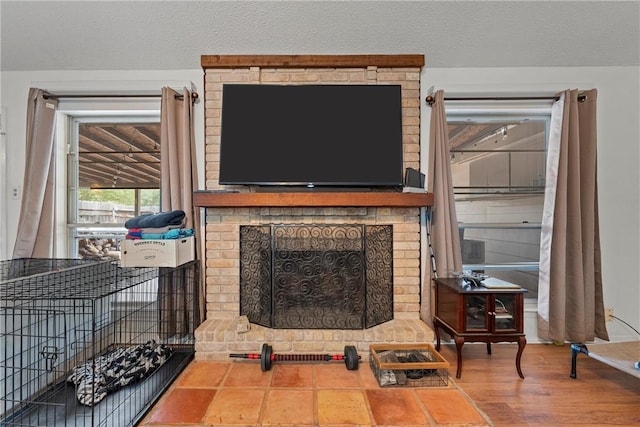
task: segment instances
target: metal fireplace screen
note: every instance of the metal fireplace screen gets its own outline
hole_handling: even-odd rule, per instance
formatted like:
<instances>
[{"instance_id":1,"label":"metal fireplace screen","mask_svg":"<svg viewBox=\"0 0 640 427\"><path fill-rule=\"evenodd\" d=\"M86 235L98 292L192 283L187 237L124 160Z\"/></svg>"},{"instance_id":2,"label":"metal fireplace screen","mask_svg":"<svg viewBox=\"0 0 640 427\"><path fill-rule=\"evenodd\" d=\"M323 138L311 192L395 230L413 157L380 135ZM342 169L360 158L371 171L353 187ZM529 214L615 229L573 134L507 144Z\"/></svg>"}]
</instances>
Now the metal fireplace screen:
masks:
<instances>
[{"instance_id":1,"label":"metal fireplace screen","mask_svg":"<svg viewBox=\"0 0 640 427\"><path fill-rule=\"evenodd\" d=\"M263 225L263 226L240 226L240 314L247 316L250 322L273 328L314 329L365 329L393 319L392 242L392 225Z\"/></svg>"}]
</instances>

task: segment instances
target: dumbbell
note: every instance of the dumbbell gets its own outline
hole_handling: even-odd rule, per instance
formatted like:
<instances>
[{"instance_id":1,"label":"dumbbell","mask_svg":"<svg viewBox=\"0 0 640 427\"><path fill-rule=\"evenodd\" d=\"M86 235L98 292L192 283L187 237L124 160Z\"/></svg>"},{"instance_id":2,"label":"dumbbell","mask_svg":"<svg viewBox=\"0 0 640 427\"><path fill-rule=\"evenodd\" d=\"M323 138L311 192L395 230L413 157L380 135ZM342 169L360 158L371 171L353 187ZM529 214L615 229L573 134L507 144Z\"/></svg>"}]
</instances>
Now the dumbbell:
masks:
<instances>
[{"instance_id":1,"label":"dumbbell","mask_svg":"<svg viewBox=\"0 0 640 427\"><path fill-rule=\"evenodd\" d=\"M228 356L232 358L238 358L260 360L262 372L270 370L273 362L278 361L339 361L344 360L347 370L358 370L360 357L358 354L355 346L344 346L344 354L333 355L327 354L274 354L271 346L264 342L260 354L254 353L233 353Z\"/></svg>"}]
</instances>

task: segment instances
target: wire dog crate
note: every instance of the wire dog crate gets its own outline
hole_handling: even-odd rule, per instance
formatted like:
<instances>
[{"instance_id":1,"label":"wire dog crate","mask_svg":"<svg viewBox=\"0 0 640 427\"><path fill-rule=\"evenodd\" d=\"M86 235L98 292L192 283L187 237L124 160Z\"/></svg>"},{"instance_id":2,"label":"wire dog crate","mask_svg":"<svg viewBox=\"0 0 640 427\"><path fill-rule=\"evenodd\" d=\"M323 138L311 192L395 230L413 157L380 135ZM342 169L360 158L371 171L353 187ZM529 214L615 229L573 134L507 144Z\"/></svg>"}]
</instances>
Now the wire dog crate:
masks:
<instances>
[{"instance_id":1,"label":"wire dog crate","mask_svg":"<svg viewBox=\"0 0 640 427\"><path fill-rule=\"evenodd\" d=\"M0 262L0 426L120 426L135 425L194 356L194 332L199 322L198 295L199 263L193 261L174 268L121 268L118 262L74 259L18 259Z\"/></svg>"}]
</instances>

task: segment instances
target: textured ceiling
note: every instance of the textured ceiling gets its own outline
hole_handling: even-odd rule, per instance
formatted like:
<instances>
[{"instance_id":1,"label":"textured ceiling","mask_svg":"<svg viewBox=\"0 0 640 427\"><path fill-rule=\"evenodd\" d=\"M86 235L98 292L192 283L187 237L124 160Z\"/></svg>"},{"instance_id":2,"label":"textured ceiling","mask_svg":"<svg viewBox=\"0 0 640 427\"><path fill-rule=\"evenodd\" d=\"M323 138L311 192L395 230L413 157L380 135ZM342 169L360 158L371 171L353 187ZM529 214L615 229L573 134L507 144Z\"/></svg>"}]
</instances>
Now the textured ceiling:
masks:
<instances>
[{"instance_id":1,"label":"textured ceiling","mask_svg":"<svg viewBox=\"0 0 640 427\"><path fill-rule=\"evenodd\" d=\"M640 1L433 1L254 1L22 1L0 0L1 69L5 71L38 70L104 70L199 69L201 55L228 54L424 54L427 68L444 67L503 67L640 65Z\"/></svg>"}]
</instances>

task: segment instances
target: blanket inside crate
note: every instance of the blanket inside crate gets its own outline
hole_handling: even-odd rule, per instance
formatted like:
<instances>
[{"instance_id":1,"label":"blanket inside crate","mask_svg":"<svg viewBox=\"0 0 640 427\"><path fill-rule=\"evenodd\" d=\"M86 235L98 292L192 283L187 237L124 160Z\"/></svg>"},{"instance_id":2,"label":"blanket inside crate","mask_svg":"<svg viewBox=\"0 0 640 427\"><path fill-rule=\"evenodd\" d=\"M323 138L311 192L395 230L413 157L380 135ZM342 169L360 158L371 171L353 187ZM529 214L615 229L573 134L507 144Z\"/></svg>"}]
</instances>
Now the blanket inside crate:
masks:
<instances>
[{"instance_id":1,"label":"blanket inside crate","mask_svg":"<svg viewBox=\"0 0 640 427\"><path fill-rule=\"evenodd\" d=\"M173 352L172 348L162 344L158 344L152 340L144 344L125 348L115 348L100 356L90 360L73 368L67 380L76 385L76 395L80 403L90 406L95 405L105 398L107 394L115 391L127 385L135 383L147 377L167 361Z\"/></svg>"}]
</instances>

